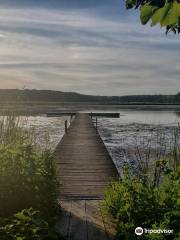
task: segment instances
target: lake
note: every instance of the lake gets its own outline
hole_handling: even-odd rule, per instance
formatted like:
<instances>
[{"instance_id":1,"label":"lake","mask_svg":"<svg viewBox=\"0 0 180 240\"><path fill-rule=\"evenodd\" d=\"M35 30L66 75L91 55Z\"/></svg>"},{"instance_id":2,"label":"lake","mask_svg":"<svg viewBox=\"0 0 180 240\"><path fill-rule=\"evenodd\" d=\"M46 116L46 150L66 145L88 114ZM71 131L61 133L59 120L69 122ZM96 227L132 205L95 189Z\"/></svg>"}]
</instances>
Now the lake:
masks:
<instances>
[{"instance_id":1,"label":"lake","mask_svg":"<svg viewBox=\"0 0 180 240\"><path fill-rule=\"evenodd\" d=\"M174 140L174 131L180 121L180 112L171 110L167 111L163 110L144 110L120 109L116 108L115 110L120 112L121 116L119 119L105 118L98 118L98 129L101 136L117 167L120 172L124 165L136 166L137 160L137 149L142 152L142 156L150 148L154 151L162 148L162 144L166 149L166 151L170 151ZM43 146L48 142L50 147L54 150L64 133L64 124L65 120L71 121L69 116L47 118L44 114L40 116L28 116L28 124L34 131L38 137L38 142ZM26 119L26 117L22 117L22 119Z\"/></svg>"},{"instance_id":2,"label":"lake","mask_svg":"<svg viewBox=\"0 0 180 240\"><path fill-rule=\"evenodd\" d=\"M111 155L115 163L119 170L125 165L135 166L140 155L145 158L150 150L150 158L153 158L155 154L159 156L159 151L169 152L173 148L174 138L174 131L178 128L178 124L180 120L180 116L177 112L171 111L148 111L121 110L121 117L118 119L107 119L109 118L99 120L99 129L101 136ZM136 155L138 150L141 154Z\"/></svg>"}]
</instances>

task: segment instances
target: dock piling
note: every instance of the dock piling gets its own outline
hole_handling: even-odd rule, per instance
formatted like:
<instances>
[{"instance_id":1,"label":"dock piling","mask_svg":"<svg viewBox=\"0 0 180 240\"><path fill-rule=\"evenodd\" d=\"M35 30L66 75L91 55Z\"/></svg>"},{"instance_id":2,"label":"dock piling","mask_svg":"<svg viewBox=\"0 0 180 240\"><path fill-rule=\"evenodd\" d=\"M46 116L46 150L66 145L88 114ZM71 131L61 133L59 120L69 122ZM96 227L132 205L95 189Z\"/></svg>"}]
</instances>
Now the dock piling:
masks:
<instances>
[{"instance_id":1,"label":"dock piling","mask_svg":"<svg viewBox=\"0 0 180 240\"><path fill-rule=\"evenodd\" d=\"M65 131L66 135L68 131L68 122L69 121L65 120Z\"/></svg>"},{"instance_id":2,"label":"dock piling","mask_svg":"<svg viewBox=\"0 0 180 240\"><path fill-rule=\"evenodd\" d=\"M90 114L92 120L92 111Z\"/></svg>"},{"instance_id":3,"label":"dock piling","mask_svg":"<svg viewBox=\"0 0 180 240\"><path fill-rule=\"evenodd\" d=\"M98 121L96 117L96 133L98 133Z\"/></svg>"}]
</instances>

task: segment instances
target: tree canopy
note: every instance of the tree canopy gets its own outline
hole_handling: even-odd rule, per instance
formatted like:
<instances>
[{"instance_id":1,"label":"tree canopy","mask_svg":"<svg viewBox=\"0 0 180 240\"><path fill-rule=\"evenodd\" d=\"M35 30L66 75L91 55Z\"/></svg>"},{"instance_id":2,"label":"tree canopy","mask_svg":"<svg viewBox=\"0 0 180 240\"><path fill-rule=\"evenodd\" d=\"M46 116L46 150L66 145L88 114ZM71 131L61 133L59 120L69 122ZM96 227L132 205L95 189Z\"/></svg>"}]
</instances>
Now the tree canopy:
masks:
<instances>
[{"instance_id":1,"label":"tree canopy","mask_svg":"<svg viewBox=\"0 0 180 240\"><path fill-rule=\"evenodd\" d=\"M180 33L180 0L126 0L126 5L127 9L133 8L141 10L140 11L140 15L141 23L144 25L151 21L151 26L156 26L154 25L160 24L161 27L166 27L166 33L170 32L168 31L172 31L175 33Z\"/></svg>"}]
</instances>

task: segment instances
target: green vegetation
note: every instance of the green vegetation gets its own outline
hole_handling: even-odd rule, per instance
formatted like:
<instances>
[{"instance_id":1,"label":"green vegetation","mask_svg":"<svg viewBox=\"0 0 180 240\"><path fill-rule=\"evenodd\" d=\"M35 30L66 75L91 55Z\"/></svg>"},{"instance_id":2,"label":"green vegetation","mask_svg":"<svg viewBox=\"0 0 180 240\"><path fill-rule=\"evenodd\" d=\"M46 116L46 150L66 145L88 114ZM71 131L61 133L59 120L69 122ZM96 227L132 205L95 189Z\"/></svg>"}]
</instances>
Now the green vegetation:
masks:
<instances>
[{"instance_id":1,"label":"green vegetation","mask_svg":"<svg viewBox=\"0 0 180 240\"><path fill-rule=\"evenodd\" d=\"M36 103L41 105L44 109L47 103L51 103L54 107L54 104L58 105L66 103L73 103L73 104L77 103L106 104L159 104L176 104L180 103L179 94L175 95L141 95L119 96L98 96L86 95L70 92L65 92L45 90L31 90L25 89L27 90L9 89L0 89L0 103L6 104L5 112L10 105L16 103L22 105L26 103L28 107L36 107Z\"/></svg>"},{"instance_id":2,"label":"green vegetation","mask_svg":"<svg viewBox=\"0 0 180 240\"><path fill-rule=\"evenodd\" d=\"M145 183L140 179L136 177L126 173L122 179L117 182L113 182L107 191L106 196L104 201L104 205L103 209L105 213L109 215L116 221L117 225L117 232L116 239L122 239L126 240L137 239L134 233L135 228L139 226L140 227L150 229L174 229L174 235L169 237L162 234L145 235L143 239L180 239L180 187L180 167L177 170L166 175L163 182L159 187L151 185L150 183Z\"/></svg>"},{"instance_id":3,"label":"green vegetation","mask_svg":"<svg viewBox=\"0 0 180 240\"><path fill-rule=\"evenodd\" d=\"M59 214L60 208L57 201L57 184L54 166L53 155L51 151L46 149L44 150L39 147L36 142L35 136L23 127L20 120L12 116L1 119L0 126L0 221L1 225L0 230L0 239L9 240L26 240L33 239L41 240L48 239L59 239L53 228L58 214Z\"/></svg>"},{"instance_id":4,"label":"green vegetation","mask_svg":"<svg viewBox=\"0 0 180 240\"><path fill-rule=\"evenodd\" d=\"M40 213L41 212L36 211L31 208L29 209L25 209L21 211L9 218L1 220L0 237L1 240L59 240L60 236L55 232L48 222L43 219Z\"/></svg>"},{"instance_id":5,"label":"green vegetation","mask_svg":"<svg viewBox=\"0 0 180 240\"><path fill-rule=\"evenodd\" d=\"M155 26L155 25L160 23L161 27L166 27L166 33L170 32L168 31L172 31L175 33L180 33L180 2L177 0L130 0L126 0L126 5L128 9L133 7L138 8L140 9L140 13L141 23L145 24L151 20L151 26Z\"/></svg>"},{"instance_id":6,"label":"green vegetation","mask_svg":"<svg viewBox=\"0 0 180 240\"><path fill-rule=\"evenodd\" d=\"M167 229L175 231L172 235L164 234L144 234L140 237L144 240L160 240L171 239L176 240L180 239L180 152L177 143L177 132L175 132L176 138L173 144L173 149L171 153L165 157L162 157L156 161L153 171L147 167L148 162L144 162L141 158L140 166L141 164L141 171L138 167L138 172L132 171L126 167L124 170L123 176L117 181L112 182L106 192L102 207L103 213L112 219L116 224L116 231L117 229L116 239L121 240L119 239L128 240L139 239L138 237L134 232L137 227L141 227L144 229Z\"/></svg>"}]
</instances>

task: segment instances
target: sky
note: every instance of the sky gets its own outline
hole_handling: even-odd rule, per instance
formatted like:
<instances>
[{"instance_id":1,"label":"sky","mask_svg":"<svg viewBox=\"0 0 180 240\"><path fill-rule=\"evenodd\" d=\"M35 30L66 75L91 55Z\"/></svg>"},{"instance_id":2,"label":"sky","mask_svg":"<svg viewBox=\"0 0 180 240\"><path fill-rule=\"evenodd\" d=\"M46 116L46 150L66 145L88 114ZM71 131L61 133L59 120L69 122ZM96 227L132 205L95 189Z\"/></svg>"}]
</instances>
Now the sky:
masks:
<instances>
[{"instance_id":1,"label":"sky","mask_svg":"<svg viewBox=\"0 0 180 240\"><path fill-rule=\"evenodd\" d=\"M0 88L11 88L46 89L76 92L95 95L119 95L152 94L174 94L180 91L180 36L171 35L165 36L165 30L159 27L151 28L149 25L145 26L140 25L138 11L126 10L124 0L9 0L0 0Z\"/></svg>"}]
</instances>

